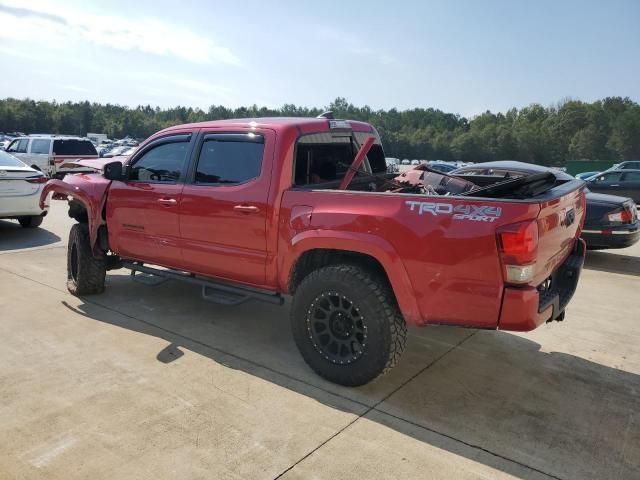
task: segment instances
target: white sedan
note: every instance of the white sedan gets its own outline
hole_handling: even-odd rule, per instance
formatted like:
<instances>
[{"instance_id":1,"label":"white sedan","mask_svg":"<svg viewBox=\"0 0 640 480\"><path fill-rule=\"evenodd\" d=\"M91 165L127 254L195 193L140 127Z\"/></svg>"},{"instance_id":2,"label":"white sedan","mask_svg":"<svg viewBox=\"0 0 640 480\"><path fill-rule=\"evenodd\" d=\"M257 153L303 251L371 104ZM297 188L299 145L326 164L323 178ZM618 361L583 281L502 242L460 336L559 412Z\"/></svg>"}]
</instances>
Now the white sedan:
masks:
<instances>
[{"instance_id":1,"label":"white sedan","mask_svg":"<svg viewBox=\"0 0 640 480\"><path fill-rule=\"evenodd\" d=\"M21 226L25 228L39 227L49 208L42 209L39 205L40 194L47 180L43 173L30 167L10 154L0 150L0 219L7 218L17 219Z\"/></svg>"}]
</instances>

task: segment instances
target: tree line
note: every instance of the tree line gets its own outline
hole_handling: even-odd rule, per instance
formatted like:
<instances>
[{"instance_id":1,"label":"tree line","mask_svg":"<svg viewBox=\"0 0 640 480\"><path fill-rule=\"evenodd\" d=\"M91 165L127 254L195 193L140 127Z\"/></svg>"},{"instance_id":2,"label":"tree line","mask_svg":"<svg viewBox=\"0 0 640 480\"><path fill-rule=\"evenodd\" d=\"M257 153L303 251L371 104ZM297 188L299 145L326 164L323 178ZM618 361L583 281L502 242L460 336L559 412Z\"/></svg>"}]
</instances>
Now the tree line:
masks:
<instances>
[{"instance_id":1,"label":"tree line","mask_svg":"<svg viewBox=\"0 0 640 480\"><path fill-rule=\"evenodd\" d=\"M133 108L118 105L83 102L63 102L7 98L0 101L0 132L51 133L85 135L89 132L106 133L112 138L132 137L143 138L165 127L183 123L232 118L279 116L316 116L326 110L333 110L337 118L360 120L373 124L381 134L387 156L404 158L480 161L511 159L547 165L562 165L569 159L617 161L640 158L640 105L628 98L609 97L592 103L569 99L547 107L535 103L520 109L513 108L505 113L486 112L470 119L433 108L375 110L367 106L357 107L342 98L338 98L325 108L308 108L287 104L277 109L256 106L233 108L213 105L206 110L188 107L160 108L147 105Z\"/></svg>"}]
</instances>

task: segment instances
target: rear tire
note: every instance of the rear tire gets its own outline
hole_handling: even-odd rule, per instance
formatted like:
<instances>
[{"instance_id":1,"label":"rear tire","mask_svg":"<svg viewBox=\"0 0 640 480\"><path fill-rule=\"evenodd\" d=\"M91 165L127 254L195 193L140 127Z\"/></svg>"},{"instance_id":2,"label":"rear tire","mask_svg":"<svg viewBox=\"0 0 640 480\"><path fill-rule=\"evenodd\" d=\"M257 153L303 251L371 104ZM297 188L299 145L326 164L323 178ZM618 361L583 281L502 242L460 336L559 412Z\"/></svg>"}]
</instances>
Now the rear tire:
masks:
<instances>
[{"instance_id":1,"label":"rear tire","mask_svg":"<svg viewBox=\"0 0 640 480\"><path fill-rule=\"evenodd\" d=\"M90 244L88 224L81 223L77 223L72 226L69 237L67 261L67 287L70 293L77 296L102 293L104 290L106 271L106 263L104 255L94 256Z\"/></svg>"},{"instance_id":2,"label":"rear tire","mask_svg":"<svg viewBox=\"0 0 640 480\"><path fill-rule=\"evenodd\" d=\"M332 382L346 386L357 386L365 384L387 372L396 365L405 347L407 330L392 291L385 280L355 265L333 265L313 271L302 281L296 290L291 310L291 321L294 339L301 354L309 366L320 376Z\"/></svg>"},{"instance_id":3,"label":"rear tire","mask_svg":"<svg viewBox=\"0 0 640 480\"><path fill-rule=\"evenodd\" d=\"M18 221L22 228L34 228L39 227L42 223L44 217L40 216L26 216L22 217L18 217Z\"/></svg>"}]
</instances>

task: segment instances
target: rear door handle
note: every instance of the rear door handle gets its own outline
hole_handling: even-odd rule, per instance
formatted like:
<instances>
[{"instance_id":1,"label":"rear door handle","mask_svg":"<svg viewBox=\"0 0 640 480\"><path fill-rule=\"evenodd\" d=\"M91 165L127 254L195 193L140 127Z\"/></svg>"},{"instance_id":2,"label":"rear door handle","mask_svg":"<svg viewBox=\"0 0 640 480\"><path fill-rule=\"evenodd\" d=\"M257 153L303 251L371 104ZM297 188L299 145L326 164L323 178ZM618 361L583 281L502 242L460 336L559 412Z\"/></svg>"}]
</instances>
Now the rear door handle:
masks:
<instances>
[{"instance_id":1,"label":"rear door handle","mask_svg":"<svg viewBox=\"0 0 640 480\"><path fill-rule=\"evenodd\" d=\"M260 211L259 208L253 205L237 205L233 207L234 211L236 211L244 213L257 213Z\"/></svg>"},{"instance_id":2,"label":"rear door handle","mask_svg":"<svg viewBox=\"0 0 640 480\"><path fill-rule=\"evenodd\" d=\"M167 206L171 206L176 204L177 202L177 200L172 198L159 198L157 201L162 204Z\"/></svg>"}]
</instances>

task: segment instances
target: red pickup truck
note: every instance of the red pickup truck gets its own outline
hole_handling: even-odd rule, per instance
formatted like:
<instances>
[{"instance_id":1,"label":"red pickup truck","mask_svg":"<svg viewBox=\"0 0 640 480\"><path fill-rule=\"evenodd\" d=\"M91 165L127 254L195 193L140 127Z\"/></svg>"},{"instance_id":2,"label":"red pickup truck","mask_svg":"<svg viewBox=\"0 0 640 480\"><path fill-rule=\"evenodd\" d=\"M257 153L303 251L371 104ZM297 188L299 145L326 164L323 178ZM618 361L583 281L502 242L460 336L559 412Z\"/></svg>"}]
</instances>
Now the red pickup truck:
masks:
<instances>
[{"instance_id":1,"label":"red pickup truck","mask_svg":"<svg viewBox=\"0 0 640 480\"><path fill-rule=\"evenodd\" d=\"M68 247L68 290L76 296L103 292L107 269L130 268L133 278L148 283L169 278L201 285L204 299L232 305L252 298L282 304L284 295L292 295L291 320L294 339L305 361L320 375L339 384L354 386L369 382L395 365L404 349L408 325L440 324L527 332L548 321L564 319L564 310L576 287L586 251L580 235L586 209L582 181L558 179L551 171L512 179L441 174L423 165L402 174L388 173L379 134L369 123L333 119L329 113L321 118L285 118L226 120L176 126L153 134L129 159L106 163L98 173L71 175L47 182L40 201L45 204L50 192L69 201L69 215L78 221L71 229Z\"/></svg>"}]
</instances>

